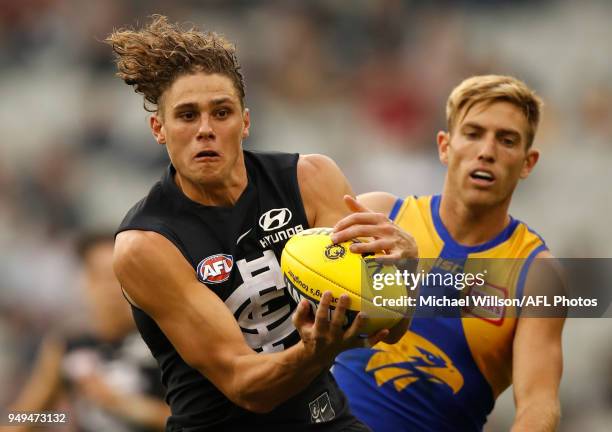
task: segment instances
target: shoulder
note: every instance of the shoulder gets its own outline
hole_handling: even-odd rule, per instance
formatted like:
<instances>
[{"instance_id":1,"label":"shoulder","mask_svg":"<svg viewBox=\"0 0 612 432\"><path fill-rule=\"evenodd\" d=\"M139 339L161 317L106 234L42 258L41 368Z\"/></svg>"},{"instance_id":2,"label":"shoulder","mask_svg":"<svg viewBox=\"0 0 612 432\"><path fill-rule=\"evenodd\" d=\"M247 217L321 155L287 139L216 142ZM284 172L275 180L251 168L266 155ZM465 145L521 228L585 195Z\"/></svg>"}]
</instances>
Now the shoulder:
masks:
<instances>
[{"instance_id":1,"label":"shoulder","mask_svg":"<svg viewBox=\"0 0 612 432\"><path fill-rule=\"evenodd\" d=\"M303 154L299 155L298 164L298 173L307 174L323 174L333 172L335 171L340 172L338 165L328 156L320 154Z\"/></svg>"},{"instance_id":2,"label":"shoulder","mask_svg":"<svg viewBox=\"0 0 612 432\"><path fill-rule=\"evenodd\" d=\"M297 164L297 173L298 181L302 194L312 194L320 196L334 196L336 191L340 190L344 191L347 184L348 183L344 175L336 163L330 157L320 154L308 154L304 155L300 155Z\"/></svg>"},{"instance_id":3,"label":"shoulder","mask_svg":"<svg viewBox=\"0 0 612 432\"><path fill-rule=\"evenodd\" d=\"M544 269L548 272L555 275L560 279L563 275L563 269L561 264L559 260L546 248L539 251L536 251L532 265L532 268L538 270Z\"/></svg>"},{"instance_id":4,"label":"shoulder","mask_svg":"<svg viewBox=\"0 0 612 432\"><path fill-rule=\"evenodd\" d=\"M567 289L567 280L565 272L561 263L547 248L536 253L532 262L528 264L527 272L524 289L524 295L544 295L548 296L557 295L563 295Z\"/></svg>"},{"instance_id":5,"label":"shoulder","mask_svg":"<svg viewBox=\"0 0 612 432\"><path fill-rule=\"evenodd\" d=\"M306 155L300 155L297 167L297 175L300 192L310 226L331 226L348 213L343 201L344 195L353 195L350 185L337 164L329 157L319 154L310 154Z\"/></svg>"},{"instance_id":6,"label":"shoulder","mask_svg":"<svg viewBox=\"0 0 612 432\"><path fill-rule=\"evenodd\" d=\"M113 260L115 271L121 282L121 276L125 276L127 272L152 270L156 268L158 264L165 262L163 252L169 249L175 249L175 246L164 236L156 232L131 229L121 232L116 236Z\"/></svg>"},{"instance_id":7,"label":"shoulder","mask_svg":"<svg viewBox=\"0 0 612 432\"><path fill-rule=\"evenodd\" d=\"M151 231L129 230L117 234L113 259L114 272L130 302L149 313L155 314L165 309L173 296L180 296L180 291L196 278L193 269L174 243L160 233Z\"/></svg>"},{"instance_id":8,"label":"shoulder","mask_svg":"<svg viewBox=\"0 0 612 432\"><path fill-rule=\"evenodd\" d=\"M539 278L543 273L556 274L560 274L560 267L558 261L550 251L543 237L522 220L515 219L517 226L512 234L513 247L516 251L515 257L522 260L521 279L528 285L533 284L534 279ZM529 288L526 285L525 289Z\"/></svg>"},{"instance_id":9,"label":"shoulder","mask_svg":"<svg viewBox=\"0 0 612 432\"><path fill-rule=\"evenodd\" d=\"M338 166L330 157L320 154L307 154L305 155L300 155L297 164L297 173L300 186L313 187L325 186L330 187L337 183L343 183L345 180L343 173ZM323 192L320 189L316 192Z\"/></svg>"},{"instance_id":10,"label":"shoulder","mask_svg":"<svg viewBox=\"0 0 612 432\"><path fill-rule=\"evenodd\" d=\"M562 265L559 259L554 256L548 249L543 249L535 254L535 258L532 266L536 269L544 269L554 275L558 278L563 278L563 274L564 274Z\"/></svg>"},{"instance_id":11,"label":"shoulder","mask_svg":"<svg viewBox=\"0 0 612 432\"><path fill-rule=\"evenodd\" d=\"M554 260L556 263L556 259L555 257L548 249L544 249L536 254L535 257L537 259L546 258Z\"/></svg>"},{"instance_id":12,"label":"shoulder","mask_svg":"<svg viewBox=\"0 0 612 432\"><path fill-rule=\"evenodd\" d=\"M378 191L376 192L371 192L363 194L360 194L357 198L360 203L372 211L382 213L386 215L390 215L391 211L398 201L398 197L390 193Z\"/></svg>"}]
</instances>

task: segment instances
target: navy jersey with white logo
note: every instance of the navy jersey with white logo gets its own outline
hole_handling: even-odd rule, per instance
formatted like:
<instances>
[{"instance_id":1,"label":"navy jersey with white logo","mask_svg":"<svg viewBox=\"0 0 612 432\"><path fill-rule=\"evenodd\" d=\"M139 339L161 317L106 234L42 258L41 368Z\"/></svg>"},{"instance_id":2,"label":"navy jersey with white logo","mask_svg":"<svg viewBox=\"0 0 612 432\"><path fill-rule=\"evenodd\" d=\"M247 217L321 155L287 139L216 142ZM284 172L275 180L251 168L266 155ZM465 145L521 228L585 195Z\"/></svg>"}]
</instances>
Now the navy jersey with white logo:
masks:
<instances>
[{"instance_id":1,"label":"navy jersey with white logo","mask_svg":"<svg viewBox=\"0 0 612 432\"><path fill-rule=\"evenodd\" d=\"M129 211L118 231L133 230L154 231L166 237L177 247L192 266L198 279L222 299L237 321L249 346L257 352L272 352L284 350L299 341L299 336L290 319L296 305L288 293L279 264L282 250L289 237L309 227L297 181L297 154L270 153L243 151L248 177L247 187L233 207L206 206L192 201L179 190L174 181L175 168L170 166L159 183L154 185L149 194ZM327 371L321 374L303 391L267 414L253 414L233 404L199 372L186 364L152 318L139 308L131 306L139 330L161 367L162 381L167 388L166 399L172 411L167 430L244 430L248 424L250 430L340 430L356 421L350 414L344 397ZM224 335L209 335L220 338Z\"/></svg>"}]
</instances>

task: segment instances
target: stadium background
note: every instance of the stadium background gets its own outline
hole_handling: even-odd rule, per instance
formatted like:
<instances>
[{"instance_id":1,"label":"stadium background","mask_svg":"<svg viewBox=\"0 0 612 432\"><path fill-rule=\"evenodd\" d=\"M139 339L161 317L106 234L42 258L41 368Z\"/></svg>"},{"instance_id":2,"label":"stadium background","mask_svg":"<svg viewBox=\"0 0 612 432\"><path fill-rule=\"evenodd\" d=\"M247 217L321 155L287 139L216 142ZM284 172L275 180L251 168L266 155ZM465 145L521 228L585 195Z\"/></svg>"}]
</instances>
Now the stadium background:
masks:
<instances>
[{"instance_id":1,"label":"stadium background","mask_svg":"<svg viewBox=\"0 0 612 432\"><path fill-rule=\"evenodd\" d=\"M365 1L148 1L4 0L0 2L0 389L0 407L12 399L24 380L41 336L52 326L86 326L86 314L78 294L79 273L72 247L75 236L85 228L115 227L127 209L149 189L167 162L164 150L151 139L141 99L115 77L108 47L99 42L115 27L135 24L154 12L168 15L172 21L189 21L224 34L236 42L247 81L247 104L251 109L253 126L245 148L324 153L336 159L357 191L386 190L400 195L433 193L441 189L443 172L435 154L435 131L445 127L443 106L450 89L466 76L485 73L513 74L534 87L547 103L536 145L543 152L533 176L518 188L511 214L526 221L546 239L554 254L561 257L611 257L612 172L607 168L612 158L612 26L612 1ZM612 319L575 319L567 323L564 335L565 370L561 390L563 413L561 431L604 431L612 422ZM488 432L507 430L513 414L511 391L504 393L487 427Z\"/></svg>"}]
</instances>

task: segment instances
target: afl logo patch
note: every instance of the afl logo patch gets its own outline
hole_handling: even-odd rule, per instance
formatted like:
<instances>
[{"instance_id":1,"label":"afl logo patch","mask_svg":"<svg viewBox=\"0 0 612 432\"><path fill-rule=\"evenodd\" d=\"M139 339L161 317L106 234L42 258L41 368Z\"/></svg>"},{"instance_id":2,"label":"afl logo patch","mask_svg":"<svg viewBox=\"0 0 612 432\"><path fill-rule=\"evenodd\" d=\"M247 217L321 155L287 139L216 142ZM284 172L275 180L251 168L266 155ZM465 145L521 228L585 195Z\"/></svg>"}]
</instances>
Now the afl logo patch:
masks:
<instances>
[{"instance_id":1,"label":"afl logo patch","mask_svg":"<svg viewBox=\"0 0 612 432\"><path fill-rule=\"evenodd\" d=\"M259 224L261 228L265 231L272 231L280 228L288 224L292 217L291 211L287 208L283 208L279 209L273 209L268 211L262 215L259 219Z\"/></svg>"},{"instance_id":2,"label":"afl logo patch","mask_svg":"<svg viewBox=\"0 0 612 432\"><path fill-rule=\"evenodd\" d=\"M213 284L221 283L226 281L229 279L233 265L233 258L231 255L221 254L215 254L204 259L197 265L197 275L199 280L204 283Z\"/></svg>"}]
</instances>

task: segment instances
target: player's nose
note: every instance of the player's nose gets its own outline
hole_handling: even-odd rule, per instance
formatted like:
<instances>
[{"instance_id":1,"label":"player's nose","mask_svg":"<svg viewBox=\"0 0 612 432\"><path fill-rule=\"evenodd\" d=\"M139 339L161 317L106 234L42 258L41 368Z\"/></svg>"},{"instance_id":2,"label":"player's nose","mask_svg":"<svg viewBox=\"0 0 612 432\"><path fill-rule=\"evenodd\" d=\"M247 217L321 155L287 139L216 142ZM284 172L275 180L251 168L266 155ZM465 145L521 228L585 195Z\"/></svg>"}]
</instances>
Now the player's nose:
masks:
<instances>
[{"instance_id":1,"label":"player's nose","mask_svg":"<svg viewBox=\"0 0 612 432\"><path fill-rule=\"evenodd\" d=\"M486 135L481 141L478 155L478 159L489 162L494 162L496 157L496 144L495 137L493 136Z\"/></svg>"},{"instance_id":2,"label":"player's nose","mask_svg":"<svg viewBox=\"0 0 612 432\"><path fill-rule=\"evenodd\" d=\"M201 118L198 130L197 139L213 139L215 136L210 120L210 117L207 115L202 115Z\"/></svg>"}]
</instances>

